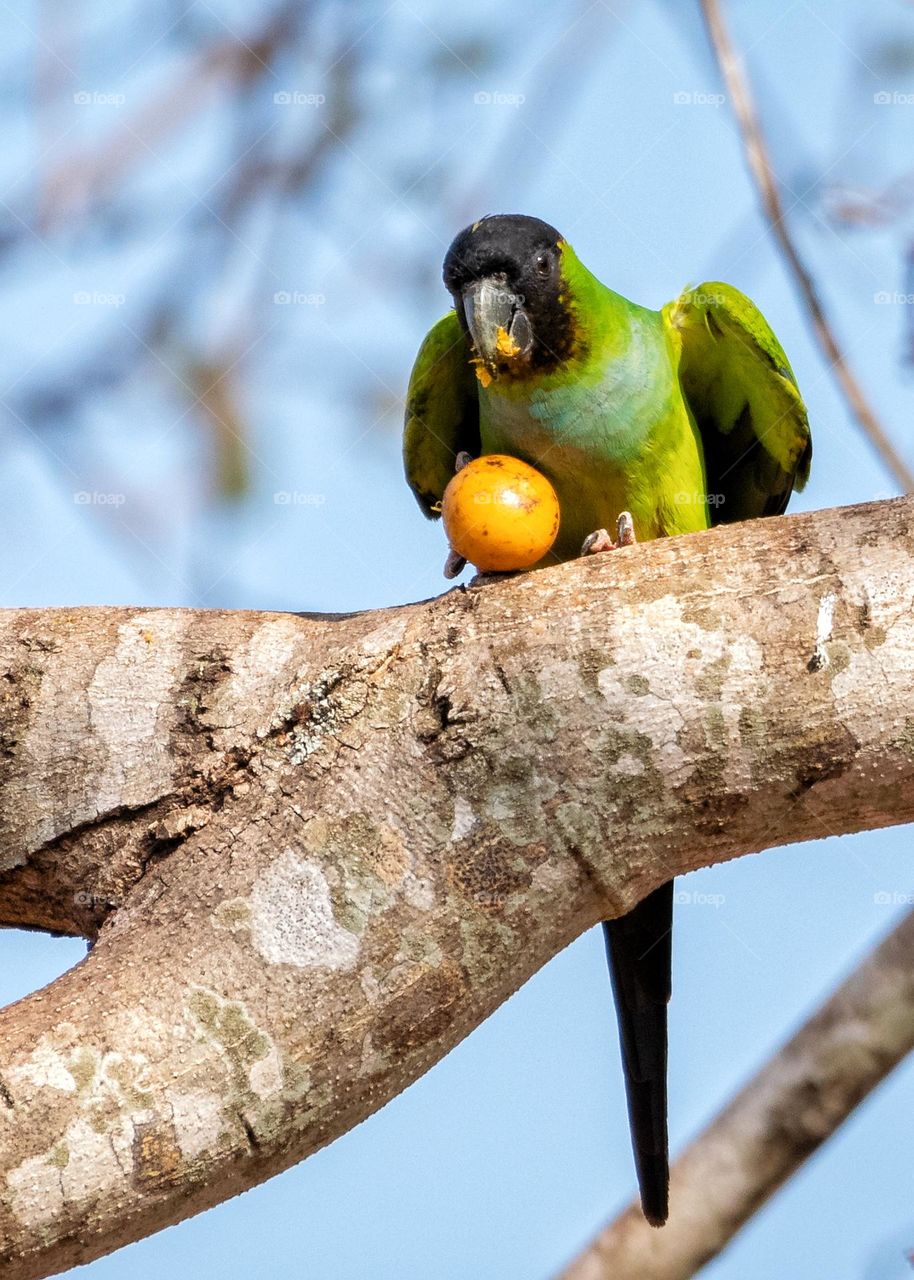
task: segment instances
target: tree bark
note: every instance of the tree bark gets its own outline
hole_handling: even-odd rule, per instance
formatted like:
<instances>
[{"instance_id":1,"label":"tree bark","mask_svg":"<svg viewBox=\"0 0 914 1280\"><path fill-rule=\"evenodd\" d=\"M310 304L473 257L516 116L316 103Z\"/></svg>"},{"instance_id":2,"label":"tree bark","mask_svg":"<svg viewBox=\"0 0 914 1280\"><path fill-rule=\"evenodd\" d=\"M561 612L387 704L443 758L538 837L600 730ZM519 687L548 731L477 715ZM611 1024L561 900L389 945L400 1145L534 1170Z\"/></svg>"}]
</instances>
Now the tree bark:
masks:
<instances>
[{"instance_id":1,"label":"tree bark","mask_svg":"<svg viewBox=\"0 0 914 1280\"><path fill-rule=\"evenodd\" d=\"M903 500L716 529L451 593L418 605L341 617L123 609L12 611L0 617L2 688L0 922L85 935L96 942L85 961L48 987L0 1013L0 1257L7 1280L49 1275L193 1214L288 1167L364 1118L424 1072L551 957L597 920L623 912L671 875L778 844L909 821L914 817L914 502Z\"/></svg>"}]
</instances>

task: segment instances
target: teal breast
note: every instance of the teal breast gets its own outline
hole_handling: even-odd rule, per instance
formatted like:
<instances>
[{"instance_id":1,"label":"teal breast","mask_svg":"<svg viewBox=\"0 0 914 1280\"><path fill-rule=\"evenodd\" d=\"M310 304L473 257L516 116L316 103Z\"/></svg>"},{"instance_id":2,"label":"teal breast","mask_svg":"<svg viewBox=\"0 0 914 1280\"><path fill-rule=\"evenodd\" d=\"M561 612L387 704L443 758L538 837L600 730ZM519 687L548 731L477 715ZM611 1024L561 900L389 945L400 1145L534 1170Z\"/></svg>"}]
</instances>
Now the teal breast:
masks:
<instances>
[{"instance_id":1,"label":"teal breast","mask_svg":"<svg viewBox=\"0 0 914 1280\"><path fill-rule=\"evenodd\" d=\"M629 341L623 353L602 359L591 356L578 377L570 377L567 369L535 382L528 380L495 381L480 391L481 438L483 453L506 453L523 459L549 477L557 492L562 513L560 531L552 559L565 559L577 554L584 537L598 527L611 527L619 512L632 506L632 475L637 471L651 436L659 424L669 420L671 391L678 387L660 314L641 310L630 322Z\"/></svg>"}]
</instances>

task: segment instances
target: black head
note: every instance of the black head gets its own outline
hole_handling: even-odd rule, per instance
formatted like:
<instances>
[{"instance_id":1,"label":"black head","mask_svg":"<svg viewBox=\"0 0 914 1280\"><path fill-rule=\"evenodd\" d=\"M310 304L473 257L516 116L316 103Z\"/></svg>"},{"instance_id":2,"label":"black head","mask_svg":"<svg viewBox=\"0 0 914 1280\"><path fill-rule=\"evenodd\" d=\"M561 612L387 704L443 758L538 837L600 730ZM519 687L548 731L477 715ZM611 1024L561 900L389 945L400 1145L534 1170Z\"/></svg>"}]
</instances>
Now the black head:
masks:
<instances>
[{"instance_id":1,"label":"black head","mask_svg":"<svg viewBox=\"0 0 914 1280\"><path fill-rule=\"evenodd\" d=\"M444 258L443 281L452 295L457 315L490 377L522 377L532 371L552 370L571 354L574 343L572 319L566 305L568 291L561 274L561 235L554 227L538 219L521 215L490 215L459 232Z\"/></svg>"}]
</instances>

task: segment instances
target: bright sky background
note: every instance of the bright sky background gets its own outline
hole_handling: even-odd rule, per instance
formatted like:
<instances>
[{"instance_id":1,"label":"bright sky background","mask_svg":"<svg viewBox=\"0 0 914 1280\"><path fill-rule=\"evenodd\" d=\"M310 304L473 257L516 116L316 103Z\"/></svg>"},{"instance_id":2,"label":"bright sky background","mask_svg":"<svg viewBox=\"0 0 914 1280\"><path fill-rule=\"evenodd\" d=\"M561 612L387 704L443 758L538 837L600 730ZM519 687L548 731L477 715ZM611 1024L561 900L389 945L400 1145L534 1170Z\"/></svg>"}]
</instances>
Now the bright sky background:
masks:
<instances>
[{"instance_id":1,"label":"bright sky background","mask_svg":"<svg viewBox=\"0 0 914 1280\"><path fill-rule=\"evenodd\" d=\"M423 598L443 590L444 534L424 521L402 481L398 433L402 394L420 337L448 304L437 277L445 246L464 223L487 212L530 212L557 224L595 274L632 299L658 307L691 281L728 279L756 299L784 343L809 406L816 447L812 479L794 511L868 500L898 491L848 418L754 204L732 122L692 4L679 0L543 6L395 2L366 6L353 31L369 48L362 87L369 118L341 151L318 199L266 229L252 217L213 286L195 299L194 333L218 336L236 319L250 277L240 392L250 432L252 492L231 510L208 501L208 443L152 356L145 375L87 398L76 416L29 415L42 388L69 386L140 332L152 298L181 286L195 253L189 213L219 175L220 109L216 102L149 176L133 178L136 197L174 212L143 235L81 237L37 228L2 264L1 324L0 605L171 604L340 611ZM546 1280L634 1191L614 1015L598 931L563 952L423 1080L333 1146L249 1194L89 1266L87 1278L217 1275L227 1280L289 1274L332 1280L489 1277ZM914 131L914 7L899 0L730 1L726 8L755 80L795 231L865 386L913 466L911 372L905 365L904 250L913 222L904 212L884 226L851 228L828 217L835 190L879 190L911 169ZM670 1119L673 1150L682 1146L893 923L913 886L910 828L783 849L693 874L681 886L721 900L677 908L670 1055ZM914 1239L910 1122L914 1109L914 1063L905 1063L703 1274L711 1280L903 1280ZM29 195L31 172L106 137L114 112L126 119L173 69L170 48L98 3L61 20L59 54L68 67L61 105L37 127L28 70L36 50L37 3L7 10L14 73L0 107L7 120L0 189L10 208ZM10 931L0 935L0 1002L38 987L84 955L84 944ZM323 93L329 69L314 61L278 68L273 92ZM268 100L263 126L294 138L324 107ZM187 10L244 35L260 5L197 0ZM459 51L478 36L492 43L491 61L474 69ZM74 91L123 95L124 102L74 103ZM274 303L280 292L311 296L312 302Z\"/></svg>"}]
</instances>

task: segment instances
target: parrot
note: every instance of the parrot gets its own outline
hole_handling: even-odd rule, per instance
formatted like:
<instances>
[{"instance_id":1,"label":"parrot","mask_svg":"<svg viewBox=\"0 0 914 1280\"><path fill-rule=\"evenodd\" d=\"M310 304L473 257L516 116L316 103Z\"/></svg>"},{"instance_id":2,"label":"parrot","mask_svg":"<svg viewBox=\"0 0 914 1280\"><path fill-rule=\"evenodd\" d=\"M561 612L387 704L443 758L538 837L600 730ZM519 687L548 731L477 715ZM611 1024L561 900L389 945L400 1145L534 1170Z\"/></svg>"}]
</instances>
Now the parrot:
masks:
<instances>
[{"instance_id":1,"label":"parrot","mask_svg":"<svg viewBox=\"0 0 914 1280\"><path fill-rule=\"evenodd\" d=\"M560 508L557 540L533 569L647 540L696 532L718 524L780 514L808 479L813 451L808 414L786 354L763 316L750 299L730 284L709 282L689 287L658 311L639 305L613 291L590 272L556 228L532 216L496 213L474 222L455 237L444 258L443 281L454 306L428 331L415 360L406 394L403 452L407 482L426 516L436 518L447 483L468 458L504 453L536 467L553 485ZM669 1215L669 1159L667 1097L667 1008L671 993L674 883L671 878L623 916L602 923L616 1010L634 1160L644 1217L662 1227ZM454 577L464 564L452 554L444 572Z\"/></svg>"}]
</instances>

